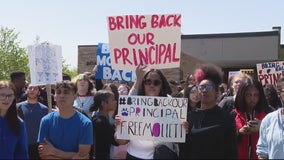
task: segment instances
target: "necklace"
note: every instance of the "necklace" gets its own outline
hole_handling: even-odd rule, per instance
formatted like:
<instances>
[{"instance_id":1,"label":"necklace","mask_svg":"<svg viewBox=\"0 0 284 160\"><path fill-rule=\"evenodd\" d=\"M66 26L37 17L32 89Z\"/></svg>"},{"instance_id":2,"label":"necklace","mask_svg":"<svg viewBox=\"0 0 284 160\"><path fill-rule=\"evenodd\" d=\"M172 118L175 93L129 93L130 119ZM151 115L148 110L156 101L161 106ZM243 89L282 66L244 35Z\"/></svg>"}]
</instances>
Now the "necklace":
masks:
<instances>
[{"instance_id":1,"label":"necklace","mask_svg":"<svg viewBox=\"0 0 284 160\"><path fill-rule=\"evenodd\" d=\"M27 107L30 112L32 112L34 108L34 106L30 106L28 105Z\"/></svg>"}]
</instances>

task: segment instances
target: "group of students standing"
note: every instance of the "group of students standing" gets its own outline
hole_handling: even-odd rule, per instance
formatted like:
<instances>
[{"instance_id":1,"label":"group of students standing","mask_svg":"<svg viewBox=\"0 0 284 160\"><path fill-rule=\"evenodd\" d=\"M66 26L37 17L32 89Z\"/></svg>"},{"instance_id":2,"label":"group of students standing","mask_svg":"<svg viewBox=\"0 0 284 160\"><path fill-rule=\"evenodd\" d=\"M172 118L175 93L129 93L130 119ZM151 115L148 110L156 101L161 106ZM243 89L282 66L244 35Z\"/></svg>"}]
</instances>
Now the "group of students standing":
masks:
<instances>
[{"instance_id":1,"label":"group of students standing","mask_svg":"<svg viewBox=\"0 0 284 160\"><path fill-rule=\"evenodd\" d=\"M121 125L121 117L118 113L118 98L120 94L169 97L173 96L170 84L161 70L139 65L136 70L137 79L131 87L124 85L118 86L112 83L104 84L101 88L97 87L87 74L79 74L73 82L67 79L54 85L54 99L56 103L52 112L48 113L48 107L38 101L41 89L37 86L27 86L26 97L25 101L18 103L16 85L9 81L0 81L0 158L13 159L32 159L36 157L44 159L95 159L114 159L115 146L124 146L123 159L154 159L155 147L162 142L156 141L132 139L128 140L116 139L116 127ZM241 73L233 76L231 81L232 95L220 99L219 86L222 82L222 70L214 65L206 64L198 67L190 78L195 80L186 86L178 95L188 99L188 107L187 120L182 123L186 133L186 143L175 143L178 147L177 153L180 159L255 159L260 158L267 159L284 158L284 147L282 138L284 127L283 108L273 108L267 102L267 97L260 82L245 74ZM281 101L284 102L284 78L281 76L276 89Z\"/></svg>"}]
</instances>

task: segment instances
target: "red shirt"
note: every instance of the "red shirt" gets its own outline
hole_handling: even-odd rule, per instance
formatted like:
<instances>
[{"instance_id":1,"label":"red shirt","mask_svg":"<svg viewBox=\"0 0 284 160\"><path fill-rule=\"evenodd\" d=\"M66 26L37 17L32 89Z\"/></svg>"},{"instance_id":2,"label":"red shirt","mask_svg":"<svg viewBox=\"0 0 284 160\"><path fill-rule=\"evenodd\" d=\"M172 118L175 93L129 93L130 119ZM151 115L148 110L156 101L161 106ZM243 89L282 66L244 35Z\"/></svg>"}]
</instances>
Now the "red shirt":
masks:
<instances>
[{"instance_id":1,"label":"red shirt","mask_svg":"<svg viewBox=\"0 0 284 160\"><path fill-rule=\"evenodd\" d=\"M241 134L238 135L238 153L239 159L249 159L249 136L251 135L252 158L255 159L257 159L258 158L256 152L256 146L259 136L259 132L253 132L255 133L245 135ZM235 120L236 122L236 129L239 130L246 124L248 120L245 113L243 112L237 111L239 110L234 109L234 111L236 114ZM252 119L258 118L256 119L262 120L265 116L266 114L264 110L260 112L255 112Z\"/></svg>"}]
</instances>

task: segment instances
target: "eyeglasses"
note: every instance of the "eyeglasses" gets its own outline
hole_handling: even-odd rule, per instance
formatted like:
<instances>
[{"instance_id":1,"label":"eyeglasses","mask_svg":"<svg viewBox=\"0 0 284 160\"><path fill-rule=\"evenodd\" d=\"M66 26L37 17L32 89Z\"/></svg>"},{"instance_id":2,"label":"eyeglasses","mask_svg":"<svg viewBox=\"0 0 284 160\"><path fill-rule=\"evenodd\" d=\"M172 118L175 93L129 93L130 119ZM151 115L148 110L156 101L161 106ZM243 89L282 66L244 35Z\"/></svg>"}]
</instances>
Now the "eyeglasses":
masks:
<instances>
[{"instance_id":1,"label":"eyeglasses","mask_svg":"<svg viewBox=\"0 0 284 160\"><path fill-rule=\"evenodd\" d=\"M214 87L213 85L199 85L198 88L199 91L203 91L205 89L207 91L211 91L215 88Z\"/></svg>"},{"instance_id":2,"label":"eyeglasses","mask_svg":"<svg viewBox=\"0 0 284 160\"><path fill-rule=\"evenodd\" d=\"M149 85L154 84L152 85L157 86L161 85L161 81L160 80L156 80L146 79L145 81L144 79L144 83L145 85Z\"/></svg>"},{"instance_id":3,"label":"eyeglasses","mask_svg":"<svg viewBox=\"0 0 284 160\"><path fill-rule=\"evenodd\" d=\"M0 94L0 100L5 100L7 97L10 101L11 100L15 98L15 95L13 94Z\"/></svg>"}]
</instances>

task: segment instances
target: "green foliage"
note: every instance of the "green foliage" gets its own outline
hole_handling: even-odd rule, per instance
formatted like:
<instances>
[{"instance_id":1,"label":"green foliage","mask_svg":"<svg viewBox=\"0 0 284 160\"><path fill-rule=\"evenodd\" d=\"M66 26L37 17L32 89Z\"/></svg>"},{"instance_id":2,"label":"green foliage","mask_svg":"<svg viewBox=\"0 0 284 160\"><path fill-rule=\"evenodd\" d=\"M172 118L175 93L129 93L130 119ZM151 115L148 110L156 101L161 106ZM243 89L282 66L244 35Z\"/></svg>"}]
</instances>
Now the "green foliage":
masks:
<instances>
[{"instance_id":1,"label":"green foliage","mask_svg":"<svg viewBox=\"0 0 284 160\"><path fill-rule=\"evenodd\" d=\"M0 80L9 80L10 78L9 76L11 72L16 71L22 71L26 73L26 78L29 82L30 76L30 70L28 64L29 60L28 59L28 55L25 49L20 47L19 44L18 37L19 33L15 33L15 30L2 27L1 26L0 35ZM71 78L75 77L77 74L77 68L75 68L69 69L71 68L69 64L68 65L64 59L62 61L62 68L63 68L62 72L67 74L71 76ZM37 37L36 41L39 42L39 37Z\"/></svg>"},{"instance_id":2,"label":"green foliage","mask_svg":"<svg viewBox=\"0 0 284 160\"><path fill-rule=\"evenodd\" d=\"M22 71L26 73L27 76L27 80L29 78L28 57L28 56L24 48L20 48L18 38L18 33L15 33L13 29L9 29L7 28L1 27L0 32L0 64L1 62L0 69L0 79L3 80L9 80L10 78L9 76L11 72L16 71Z\"/></svg>"},{"instance_id":3,"label":"green foliage","mask_svg":"<svg viewBox=\"0 0 284 160\"><path fill-rule=\"evenodd\" d=\"M77 68L71 68L70 64L67 64L65 59L63 59L62 64L63 64L62 69L62 73L68 74L71 78L74 78L78 73L77 72Z\"/></svg>"}]
</instances>

